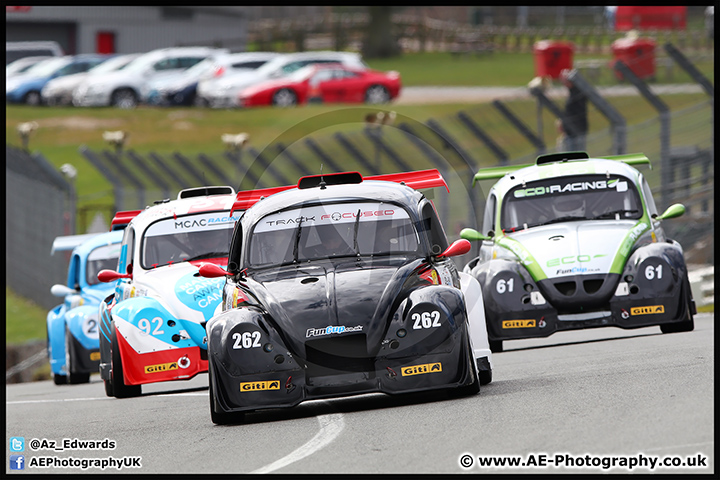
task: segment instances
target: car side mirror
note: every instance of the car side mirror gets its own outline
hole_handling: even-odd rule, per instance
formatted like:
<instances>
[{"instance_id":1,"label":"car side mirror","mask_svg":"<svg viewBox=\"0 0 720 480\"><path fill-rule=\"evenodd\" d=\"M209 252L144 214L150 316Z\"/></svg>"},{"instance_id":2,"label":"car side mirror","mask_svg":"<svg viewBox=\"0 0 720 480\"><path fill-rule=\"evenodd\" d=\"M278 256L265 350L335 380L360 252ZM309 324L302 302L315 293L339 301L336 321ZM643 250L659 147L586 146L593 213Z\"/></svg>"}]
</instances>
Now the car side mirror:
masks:
<instances>
[{"instance_id":1,"label":"car side mirror","mask_svg":"<svg viewBox=\"0 0 720 480\"><path fill-rule=\"evenodd\" d=\"M675 218L681 216L685 213L685 209L684 205L677 203L679 204L674 204L669 207L660 215L655 218L658 220L662 220L666 219Z\"/></svg>"},{"instance_id":2,"label":"car side mirror","mask_svg":"<svg viewBox=\"0 0 720 480\"><path fill-rule=\"evenodd\" d=\"M210 278L216 278L228 276L232 274L217 265L208 263L201 265L198 272L201 277Z\"/></svg>"},{"instance_id":3,"label":"car side mirror","mask_svg":"<svg viewBox=\"0 0 720 480\"><path fill-rule=\"evenodd\" d=\"M128 273L124 274L111 270L104 269L100 271L97 276L97 277L100 282L107 283L115 281L122 278L127 278L132 279L132 275L131 271Z\"/></svg>"},{"instance_id":4,"label":"car side mirror","mask_svg":"<svg viewBox=\"0 0 720 480\"><path fill-rule=\"evenodd\" d=\"M65 297L65 296L78 293L77 290L71 288L65 285L60 284L56 284L51 287L51 295L58 297Z\"/></svg>"},{"instance_id":5,"label":"car side mirror","mask_svg":"<svg viewBox=\"0 0 720 480\"><path fill-rule=\"evenodd\" d=\"M472 241L476 241L491 240L491 237L484 235L476 230L471 228L466 228L460 231L460 238Z\"/></svg>"},{"instance_id":6,"label":"car side mirror","mask_svg":"<svg viewBox=\"0 0 720 480\"><path fill-rule=\"evenodd\" d=\"M443 252L436 257L441 258L446 258L456 256L463 255L467 253L471 250L472 246L468 240L464 239L459 239L454 242Z\"/></svg>"}]
</instances>

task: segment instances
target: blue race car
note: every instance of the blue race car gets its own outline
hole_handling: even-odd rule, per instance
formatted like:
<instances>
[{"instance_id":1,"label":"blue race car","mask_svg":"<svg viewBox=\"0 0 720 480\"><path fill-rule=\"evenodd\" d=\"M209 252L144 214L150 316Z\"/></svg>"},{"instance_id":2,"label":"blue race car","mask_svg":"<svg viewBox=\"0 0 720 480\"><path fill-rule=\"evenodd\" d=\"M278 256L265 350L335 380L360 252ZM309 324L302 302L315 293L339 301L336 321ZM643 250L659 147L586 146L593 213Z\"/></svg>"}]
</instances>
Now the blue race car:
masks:
<instances>
[{"instance_id":1,"label":"blue race car","mask_svg":"<svg viewBox=\"0 0 720 480\"><path fill-rule=\"evenodd\" d=\"M114 291L114 284L103 283L98 280L97 275L100 270L116 267L118 260L123 231L118 230L105 233L57 237L54 242L52 252L73 249L68 270L67 285L57 284L50 289L53 296L64 297L64 302L51 310L47 316L47 349L53 378L55 385L87 383L91 373L99 370L98 304Z\"/></svg>"}]
</instances>

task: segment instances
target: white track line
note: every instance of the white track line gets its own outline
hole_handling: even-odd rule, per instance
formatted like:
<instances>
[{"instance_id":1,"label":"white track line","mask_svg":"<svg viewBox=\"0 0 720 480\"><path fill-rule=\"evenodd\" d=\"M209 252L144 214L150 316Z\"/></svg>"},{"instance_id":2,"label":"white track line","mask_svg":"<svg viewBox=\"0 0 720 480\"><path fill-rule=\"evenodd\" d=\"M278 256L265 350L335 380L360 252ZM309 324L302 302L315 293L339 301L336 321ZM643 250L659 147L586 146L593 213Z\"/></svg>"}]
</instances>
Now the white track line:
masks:
<instances>
[{"instance_id":1,"label":"white track line","mask_svg":"<svg viewBox=\"0 0 720 480\"><path fill-rule=\"evenodd\" d=\"M269 473L284 467L302 459L320 450L333 441L341 433L344 428L344 423L343 414L336 414L322 415L317 418L320 425L320 431L308 442L286 456L266 466L256 470L250 473Z\"/></svg>"}]
</instances>

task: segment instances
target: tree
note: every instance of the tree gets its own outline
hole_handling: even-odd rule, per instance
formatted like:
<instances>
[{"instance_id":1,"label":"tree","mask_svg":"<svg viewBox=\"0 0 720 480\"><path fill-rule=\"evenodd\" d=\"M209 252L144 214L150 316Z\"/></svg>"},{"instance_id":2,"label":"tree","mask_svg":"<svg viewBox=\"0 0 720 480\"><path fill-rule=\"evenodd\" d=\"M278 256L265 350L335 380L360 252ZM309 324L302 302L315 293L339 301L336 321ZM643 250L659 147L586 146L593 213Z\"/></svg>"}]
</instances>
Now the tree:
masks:
<instances>
[{"instance_id":1,"label":"tree","mask_svg":"<svg viewBox=\"0 0 720 480\"><path fill-rule=\"evenodd\" d=\"M401 55L401 50L400 46L393 32L392 14L395 8L391 6L368 6L367 9L369 16L369 20L362 48L362 55L366 58L386 58Z\"/></svg>"}]
</instances>

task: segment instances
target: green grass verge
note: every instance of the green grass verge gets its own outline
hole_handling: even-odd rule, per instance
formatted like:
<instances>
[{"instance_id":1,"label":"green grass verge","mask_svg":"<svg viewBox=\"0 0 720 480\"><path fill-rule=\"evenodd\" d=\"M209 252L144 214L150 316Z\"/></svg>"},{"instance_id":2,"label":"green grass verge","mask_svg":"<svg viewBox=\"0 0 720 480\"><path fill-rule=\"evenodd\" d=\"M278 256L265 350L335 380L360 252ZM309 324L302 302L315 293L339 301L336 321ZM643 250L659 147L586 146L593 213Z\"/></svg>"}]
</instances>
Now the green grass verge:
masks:
<instances>
[{"instance_id":1,"label":"green grass verge","mask_svg":"<svg viewBox=\"0 0 720 480\"><path fill-rule=\"evenodd\" d=\"M6 344L21 344L31 340L46 339L46 319L48 311L34 303L16 294L6 286Z\"/></svg>"}]
</instances>

